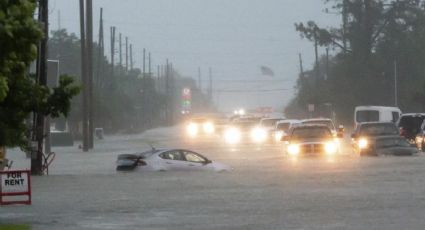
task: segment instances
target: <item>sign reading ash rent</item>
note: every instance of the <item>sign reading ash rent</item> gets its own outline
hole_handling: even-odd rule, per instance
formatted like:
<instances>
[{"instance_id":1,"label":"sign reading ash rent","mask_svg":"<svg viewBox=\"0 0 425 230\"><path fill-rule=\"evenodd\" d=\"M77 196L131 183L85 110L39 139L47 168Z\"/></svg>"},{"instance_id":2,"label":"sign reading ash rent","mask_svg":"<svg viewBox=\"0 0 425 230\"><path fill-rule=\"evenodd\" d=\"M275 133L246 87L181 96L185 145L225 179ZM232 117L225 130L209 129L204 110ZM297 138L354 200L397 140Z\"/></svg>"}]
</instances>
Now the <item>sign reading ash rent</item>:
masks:
<instances>
[{"instance_id":1,"label":"sign reading ash rent","mask_svg":"<svg viewBox=\"0 0 425 230\"><path fill-rule=\"evenodd\" d=\"M30 176L30 172L27 170L20 170L18 171L0 171L0 205L13 204L31 204L31 193Z\"/></svg>"}]
</instances>

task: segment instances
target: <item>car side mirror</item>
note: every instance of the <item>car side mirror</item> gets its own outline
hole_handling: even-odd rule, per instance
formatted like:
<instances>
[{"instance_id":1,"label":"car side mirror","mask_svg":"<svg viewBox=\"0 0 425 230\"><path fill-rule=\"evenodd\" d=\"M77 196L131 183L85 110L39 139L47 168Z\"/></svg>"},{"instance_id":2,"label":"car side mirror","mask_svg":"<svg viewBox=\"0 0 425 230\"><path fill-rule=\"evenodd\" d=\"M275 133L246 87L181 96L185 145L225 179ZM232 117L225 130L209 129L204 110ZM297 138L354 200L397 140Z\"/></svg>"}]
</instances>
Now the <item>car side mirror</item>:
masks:
<instances>
[{"instance_id":1,"label":"car side mirror","mask_svg":"<svg viewBox=\"0 0 425 230\"><path fill-rule=\"evenodd\" d=\"M212 163L212 161L208 159L205 161L204 160L204 165L206 165Z\"/></svg>"}]
</instances>

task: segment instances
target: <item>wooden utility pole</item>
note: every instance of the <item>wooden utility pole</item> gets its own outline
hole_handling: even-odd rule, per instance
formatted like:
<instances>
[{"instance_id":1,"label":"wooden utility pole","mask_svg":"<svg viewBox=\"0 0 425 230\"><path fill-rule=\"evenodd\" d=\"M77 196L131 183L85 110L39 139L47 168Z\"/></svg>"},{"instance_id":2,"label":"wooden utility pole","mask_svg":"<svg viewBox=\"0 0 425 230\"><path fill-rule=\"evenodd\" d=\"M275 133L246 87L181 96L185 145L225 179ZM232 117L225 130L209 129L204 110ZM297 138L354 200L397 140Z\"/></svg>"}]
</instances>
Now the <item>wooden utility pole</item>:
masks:
<instances>
[{"instance_id":1,"label":"wooden utility pole","mask_svg":"<svg viewBox=\"0 0 425 230\"><path fill-rule=\"evenodd\" d=\"M115 66L114 62L115 46L115 27L111 27L110 30L111 28L111 72L113 78L114 76L114 64Z\"/></svg>"},{"instance_id":2,"label":"wooden utility pole","mask_svg":"<svg viewBox=\"0 0 425 230\"><path fill-rule=\"evenodd\" d=\"M326 51L326 72L325 79L323 80L327 80L329 77L329 49L327 46Z\"/></svg>"},{"instance_id":3,"label":"wooden utility pole","mask_svg":"<svg viewBox=\"0 0 425 230\"><path fill-rule=\"evenodd\" d=\"M121 67L123 66L122 59L122 35L123 34L119 33L119 66Z\"/></svg>"},{"instance_id":4,"label":"wooden utility pole","mask_svg":"<svg viewBox=\"0 0 425 230\"><path fill-rule=\"evenodd\" d=\"M130 44L130 70L134 69L133 68L133 46L134 45Z\"/></svg>"},{"instance_id":5,"label":"wooden utility pole","mask_svg":"<svg viewBox=\"0 0 425 230\"><path fill-rule=\"evenodd\" d=\"M152 73L151 72L151 54L149 51L148 56L148 75L150 78Z\"/></svg>"},{"instance_id":6,"label":"wooden utility pole","mask_svg":"<svg viewBox=\"0 0 425 230\"><path fill-rule=\"evenodd\" d=\"M93 13L92 0L86 0L86 11L87 23L86 27L87 33L87 52L88 78L87 82L88 86L88 124L88 146L91 150L94 146L93 133L94 135L94 118L93 95Z\"/></svg>"},{"instance_id":7,"label":"wooden utility pole","mask_svg":"<svg viewBox=\"0 0 425 230\"><path fill-rule=\"evenodd\" d=\"M303 65L302 56L300 52L299 54L299 61L300 73L300 77L303 78L304 78L304 74Z\"/></svg>"},{"instance_id":8,"label":"wooden utility pole","mask_svg":"<svg viewBox=\"0 0 425 230\"><path fill-rule=\"evenodd\" d=\"M394 103L395 107L398 107L398 93L397 76L397 60L394 60Z\"/></svg>"},{"instance_id":9,"label":"wooden utility pole","mask_svg":"<svg viewBox=\"0 0 425 230\"><path fill-rule=\"evenodd\" d=\"M145 77L146 72L145 71L145 66L146 62L145 64L146 54L146 50L144 47L143 52L143 64L142 69L143 73L143 77Z\"/></svg>"},{"instance_id":10,"label":"wooden utility pole","mask_svg":"<svg viewBox=\"0 0 425 230\"><path fill-rule=\"evenodd\" d=\"M38 84L43 86L47 85L47 57L48 27L48 0L39 0L39 21L43 27L44 37L40 42L38 49L37 70L37 78ZM43 172L42 167L43 149L43 145L45 125L45 117L43 113L40 112L35 114L35 139L37 143L37 147L35 152L32 152L31 161L31 175L42 175Z\"/></svg>"},{"instance_id":11,"label":"wooden utility pole","mask_svg":"<svg viewBox=\"0 0 425 230\"><path fill-rule=\"evenodd\" d=\"M125 37L125 41L126 53L126 60L125 58L126 64L126 72L128 72L128 66L129 68L128 59L129 54L128 50L129 52L128 47L129 49L128 44L128 37Z\"/></svg>"},{"instance_id":12,"label":"wooden utility pole","mask_svg":"<svg viewBox=\"0 0 425 230\"><path fill-rule=\"evenodd\" d=\"M104 43L103 24L103 8L100 8L100 13L99 30L98 47L99 45L98 53L97 64L96 83L97 86L100 87L100 77L103 73L103 66L104 48Z\"/></svg>"},{"instance_id":13,"label":"wooden utility pole","mask_svg":"<svg viewBox=\"0 0 425 230\"><path fill-rule=\"evenodd\" d=\"M159 93L160 91L160 79L161 81L160 74L160 65L157 65L157 72L156 85L155 83L156 89Z\"/></svg>"},{"instance_id":14,"label":"wooden utility pole","mask_svg":"<svg viewBox=\"0 0 425 230\"><path fill-rule=\"evenodd\" d=\"M88 57L86 45L87 45L86 39L85 12L85 0L80 0L80 21L81 43L81 76L83 85L82 100L82 129L83 127L82 134L83 141L82 148L84 152L87 152L89 148L88 131L88 87Z\"/></svg>"},{"instance_id":15,"label":"wooden utility pole","mask_svg":"<svg viewBox=\"0 0 425 230\"><path fill-rule=\"evenodd\" d=\"M319 70L319 64L318 49L318 45L317 28L315 28L314 31L314 41L315 57L315 66L316 80L315 78L316 83L316 87L318 87L320 71Z\"/></svg>"},{"instance_id":16,"label":"wooden utility pole","mask_svg":"<svg viewBox=\"0 0 425 230\"><path fill-rule=\"evenodd\" d=\"M170 74L170 102L171 104L169 108L170 108L170 124L172 125L174 121L174 117L175 101L175 74L173 66L173 63L171 63L169 64Z\"/></svg>"},{"instance_id":17,"label":"wooden utility pole","mask_svg":"<svg viewBox=\"0 0 425 230\"><path fill-rule=\"evenodd\" d=\"M171 103L170 102L171 98L170 89L170 72L169 61L170 60L166 59L165 74L165 83L166 101L166 123L169 124L170 124L171 117L170 114L171 109L170 108Z\"/></svg>"}]
</instances>

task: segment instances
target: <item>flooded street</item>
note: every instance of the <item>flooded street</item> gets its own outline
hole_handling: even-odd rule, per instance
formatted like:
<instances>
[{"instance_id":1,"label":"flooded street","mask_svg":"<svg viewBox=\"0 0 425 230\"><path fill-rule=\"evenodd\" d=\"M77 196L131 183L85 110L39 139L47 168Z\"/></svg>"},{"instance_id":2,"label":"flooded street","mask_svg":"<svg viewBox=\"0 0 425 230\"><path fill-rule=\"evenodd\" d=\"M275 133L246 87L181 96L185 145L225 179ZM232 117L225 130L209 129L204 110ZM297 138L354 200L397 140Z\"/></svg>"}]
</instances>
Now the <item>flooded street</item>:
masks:
<instances>
[{"instance_id":1,"label":"flooded street","mask_svg":"<svg viewBox=\"0 0 425 230\"><path fill-rule=\"evenodd\" d=\"M285 157L278 146L267 145L262 147L246 145L232 148L218 142L220 139L208 139L195 143L179 138L178 128L153 130L141 135L107 137L102 141L97 142L94 152L81 153L76 146L69 148L53 148L57 156L50 169L50 176L33 177L33 204L29 206L5 206L0 209L0 223L15 224L26 224L33 229L365 229L422 229L425 222L421 211L425 205L424 185L425 181L425 159L422 155L411 157L357 157L347 151L332 159L310 157L295 159ZM184 147L198 151L208 157L233 167L234 171L221 173L193 171L141 172L116 173L114 166L117 154L150 148L144 142L154 143L158 147ZM27 163L24 154L12 151L7 154L15 161L14 168L20 168Z\"/></svg>"}]
</instances>

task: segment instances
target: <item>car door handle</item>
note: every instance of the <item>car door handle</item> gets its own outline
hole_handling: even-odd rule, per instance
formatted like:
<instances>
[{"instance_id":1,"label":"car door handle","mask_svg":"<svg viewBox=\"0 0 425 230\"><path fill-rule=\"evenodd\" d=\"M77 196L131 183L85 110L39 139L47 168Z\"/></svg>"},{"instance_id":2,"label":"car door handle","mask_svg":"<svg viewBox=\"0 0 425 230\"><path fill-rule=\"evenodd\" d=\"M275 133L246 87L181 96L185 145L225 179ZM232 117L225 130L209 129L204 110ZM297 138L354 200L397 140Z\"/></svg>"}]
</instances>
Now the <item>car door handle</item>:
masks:
<instances>
[{"instance_id":1,"label":"car door handle","mask_svg":"<svg viewBox=\"0 0 425 230\"><path fill-rule=\"evenodd\" d=\"M189 166L197 166L193 164L189 164Z\"/></svg>"},{"instance_id":2,"label":"car door handle","mask_svg":"<svg viewBox=\"0 0 425 230\"><path fill-rule=\"evenodd\" d=\"M170 162L166 162L166 164L174 164Z\"/></svg>"}]
</instances>

